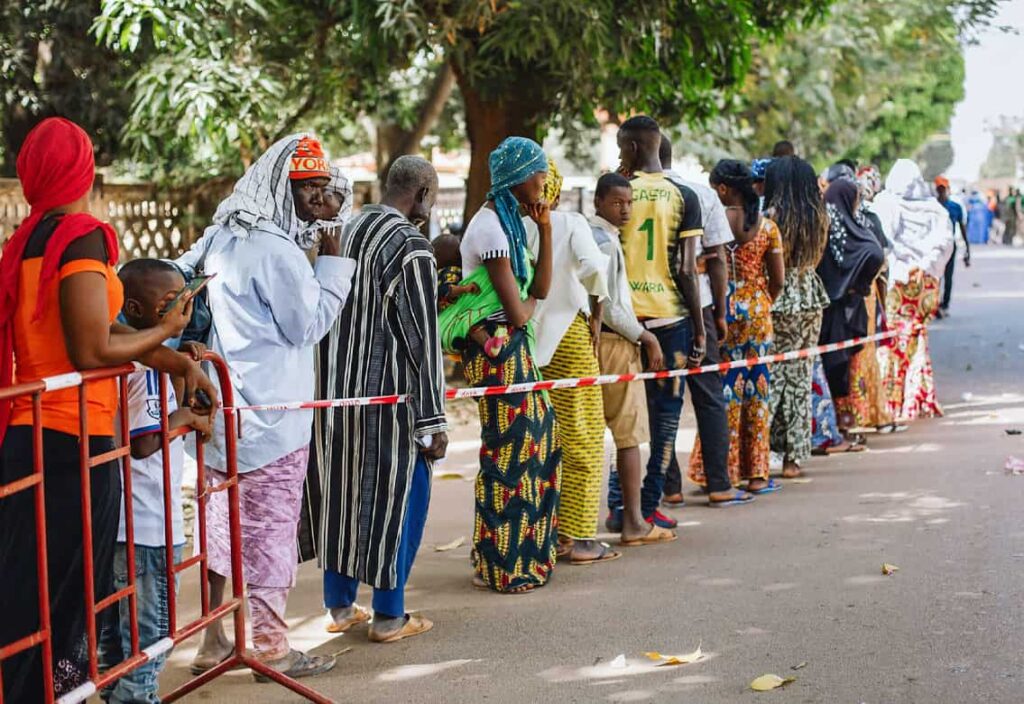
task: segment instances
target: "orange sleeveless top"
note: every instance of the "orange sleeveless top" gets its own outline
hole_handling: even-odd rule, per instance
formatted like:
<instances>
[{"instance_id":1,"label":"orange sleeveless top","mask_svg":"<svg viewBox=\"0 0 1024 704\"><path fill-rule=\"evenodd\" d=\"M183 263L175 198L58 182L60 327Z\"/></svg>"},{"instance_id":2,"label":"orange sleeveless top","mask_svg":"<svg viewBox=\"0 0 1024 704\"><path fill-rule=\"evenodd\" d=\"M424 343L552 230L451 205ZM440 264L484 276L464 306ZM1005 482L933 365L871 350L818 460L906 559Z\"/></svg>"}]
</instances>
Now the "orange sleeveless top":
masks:
<instances>
[{"instance_id":1,"label":"orange sleeveless top","mask_svg":"<svg viewBox=\"0 0 1024 704\"><path fill-rule=\"evenodd\" d=\"M53 279L40 318L33 321L43 257L23 259L19 278L18 305L14 318L15 384L75 371L67 352L60 313L59 285L63 279L80 272L95 272L104 276L106 280L108 317L112 323L122 307L124 298L123 287L113 267L94 259L81 259L70 261L61 267L58 276ZM118 395L116 378L86 384L89 435L113 437ZM45 428L73 435L80 433L78 386L44 393L42 397L42 424ZM32 425L32 396L24 396L14 400L10 426Z\"/></svg>"}]
</instances>

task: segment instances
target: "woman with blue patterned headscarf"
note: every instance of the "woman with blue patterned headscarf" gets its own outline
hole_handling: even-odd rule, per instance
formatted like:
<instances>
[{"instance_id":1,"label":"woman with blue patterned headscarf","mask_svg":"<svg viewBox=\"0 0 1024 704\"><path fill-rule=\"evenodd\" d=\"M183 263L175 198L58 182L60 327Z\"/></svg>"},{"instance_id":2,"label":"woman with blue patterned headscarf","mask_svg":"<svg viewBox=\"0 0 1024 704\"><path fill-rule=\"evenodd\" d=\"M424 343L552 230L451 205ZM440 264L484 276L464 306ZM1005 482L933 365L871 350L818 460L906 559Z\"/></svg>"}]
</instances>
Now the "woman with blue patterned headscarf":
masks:
<instances>
[{"instance_id":1,"label":"woman with blue patterned headscarf","mask_svg":"<svg viewBox=\"0 0 1024 704\"><path fill-rule=\"evenodd\" d=\"M485 269L501 309L480 322L491 342L488 351L470 335L460 356L468 384L475 387L533 382L542 379L531 351L529 325L538 300L547 297L552 277L552 250L549 205L543 196L549 161L536 141L512 136L501 143L490 156L491 187L486 202L468 224L460 247L464 280ZM554 414L544 392L532 392L479 398L482 450L475 492L474 585L504 593L521 593L545 585L553 569L556 553L561 453L554 432ZM536 260L531 262L521 208L536 224L540 233Z\"/></svg>"}]
</instances>

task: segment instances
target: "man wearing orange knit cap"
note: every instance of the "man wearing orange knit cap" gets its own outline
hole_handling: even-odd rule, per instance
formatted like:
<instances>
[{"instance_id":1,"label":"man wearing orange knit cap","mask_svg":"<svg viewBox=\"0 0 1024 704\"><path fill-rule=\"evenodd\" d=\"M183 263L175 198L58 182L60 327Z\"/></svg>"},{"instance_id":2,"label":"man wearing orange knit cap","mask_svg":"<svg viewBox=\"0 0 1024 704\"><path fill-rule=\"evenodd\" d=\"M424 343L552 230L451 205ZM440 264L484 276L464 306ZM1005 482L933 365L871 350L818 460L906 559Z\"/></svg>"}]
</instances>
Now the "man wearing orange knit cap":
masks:
<instances>
[{"instance_id":1,"label":"man wearing orange knit cap","mask_svg":"<svg viewBox=\"0 0 1024 704\"><path fill-rule=\"evenodd\" d=\"M322 211L330 174L321 145L309 136L294 135L276 142L238 181L231 195L218 207L213 224L196 245L177 262L183 269L217 275L207 288L213 319L209 348L224 358L231 370L235 402L239 405L267 405L283 400L315 397L314 347L335 322L348 295L356 262L340 256L339 228L332 227L304 236ZM242 536L242 557L252 624L252 643L257 657L269 666L293 677L313 676L333 667L334 657L312 655L290 648L284 612L288 594L295 583L297 562L297 531L309 453L313 415L311 411L282 412L250 411L244 415L245 432L236 441ZM220 604L231 569L227 492L211 492L207 507L207 538L211 609ZM209 670L231 654L231 645L219 621L207 629L191 670L196 674ZM227 457L223 442L213 442L205 450L210 486L226 482ZM319 245L319 254L312 268L303 249ZM218 415L216 437L224 438L222 420Z\"/></svg>"}]
</instances>

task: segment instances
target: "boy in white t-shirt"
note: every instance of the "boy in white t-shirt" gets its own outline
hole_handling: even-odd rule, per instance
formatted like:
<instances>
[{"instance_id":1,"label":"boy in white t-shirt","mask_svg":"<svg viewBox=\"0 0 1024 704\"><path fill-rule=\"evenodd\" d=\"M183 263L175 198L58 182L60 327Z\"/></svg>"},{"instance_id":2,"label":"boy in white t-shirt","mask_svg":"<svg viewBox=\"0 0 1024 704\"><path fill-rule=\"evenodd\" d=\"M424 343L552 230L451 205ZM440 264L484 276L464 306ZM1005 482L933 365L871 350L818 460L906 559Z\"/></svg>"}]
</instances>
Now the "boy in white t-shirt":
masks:
<instances>
[{"instance_id":1,"label":"boy in white t-shirt","mask_svg":"<svg viewBox=\"0 0 1024 704\"><path fill-rule=\"evenodd\" d=\"M140 650L168 636L168 596L164 510L164 468L161 444L160 374L152 369L140 369L127 376L127 411L130 439L136 599ZM184 285L185 281L175 266L159 260L143 259L130 261L118 273L126 291L122 317L130 326L141 330L154 326L159 319L159 312ZM101 694L103 700L117 704L158 702L158 677L166 656L165 651L118 680ZM109 668L131 656L129 600L122 599L116 612L105 622L100 641L100 655L103 668ZM169 449L170 493L174 563L181 562L185 540L182 504L184 437L171 440ZM178 408L174 385L166 378L168 422L170 429L192 426L207 436L211 430L211 415L198 415L190 408ZM119 591L128 585L125 517L123 499L114 566L114 588ZM202 357L202 347L187 349L194 357Z\"/></svg>"}]
</instances>

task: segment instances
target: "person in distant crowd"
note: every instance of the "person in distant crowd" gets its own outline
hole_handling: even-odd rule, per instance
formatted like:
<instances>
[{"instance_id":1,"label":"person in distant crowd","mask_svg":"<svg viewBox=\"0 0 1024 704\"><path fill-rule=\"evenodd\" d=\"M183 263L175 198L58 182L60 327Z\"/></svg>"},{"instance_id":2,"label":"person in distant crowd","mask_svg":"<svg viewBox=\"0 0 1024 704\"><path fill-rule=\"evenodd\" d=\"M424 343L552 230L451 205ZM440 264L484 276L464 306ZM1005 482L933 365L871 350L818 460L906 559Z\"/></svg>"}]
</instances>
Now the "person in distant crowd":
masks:
<instances>
[{"instance_id":1,"label":"person in distant crowd","mask_svg":"<svg viewBox=\"0 0 1024 704\"><path fill-rule=\"evenodd\" d=\"M943 415L937 399L928 345L927 326L939 306L939 279L953 250L953 230L947 209L934 198L917 165L909 159L900 159L893 166L886 180L885 189L875 200L875 209L893 246L888 256L889 282L887 313L889 325L903 327L904 333L893 338L891 344L880 348L879 360L891 412L895 421Z\"/></svg>"},{"instance_id":2,"label":"person in distant crowd","mask_svg":"<svg viewBox=\"0 0 1024 704\"><path fill-rule=\"evenodd\" d=\"M247 170L214 214L214 223L194 247L176 261L185 271L216 275L207 288L213 317L210 346L231 368L233 389L237 405L277 404L283 399L310 399L315 391L314 346L332 327L349 293L355 262L340 256L340 231L333 225L314 237L299 239L305 224L320 219L331 174L319 143L309 136L293 135L277 141ZM294 585L298 560L297 533L308 461L313 411L247 411L237 449L243 557L255 654L263 663L292 677L314 676L334 667L333 656L314 656L290 648L285 612L288 593ZM231 568L227 491L212 492L206 508L211 609L221 604ZM206 629L191 668L194 674L205 672L230 656L233 649L220 620ZM227 458L223 444L213 442L206 451L207 477L210 486L226 482ZM320 252L312 269L302 246L318 246ZM222 437L222 420L218 417L214 436Z\"/></svg>"},{"instance_id":3,"label":"person in distant crowd","mask_svg":"<svg viewBox=\"0 0 1024 704\"><path fill-rule=\"evenodd\" d=\"M756 232L752 240L731 246L728 266L731 276L728 306L728 330L722 342L727 361L738 361L768 356L772 347L771 305L782 289L784 278L784 259L779 229L771 219L760 216L760 200L753 188L753 173L748 165L738 160L721 160L712 170L709 180L722 204L731 212L743 217L741 229L755 228ZM733 486L743 483L746 491L755 495L775 492L781 486L769 478L769 439L771 423L769 399L770 367L766 363L754 366L731 369L724 374L724 395L728 404L729 442L728 469ZM700 486L706 482L702 451L703 439L699 436L690 457L689 478Z\"/></svg>"},{"instance_id":4,"label":"person in distant crowd","mask_svg":"<svg viewBox=\"0 0 1024 704\"><path fill-rule=\"evenodd\" d=\"M878 342L868 341L851 357L849 375L849 394L835 399L837 417L846 417L845 426L853 428L876 428L880 433L899 432L908 428L892 423L882 386L877 354ZM887 252L892 247L884 233L881 222L871 204L882 188L881 178L876 166L867 166L858 171L858 180L861 196L858 215L863 218L880 246ZM870 287L864 303L867 320L867 336L871 337L884 326L884 303L886 296L886 267L885 262Z\"/></svg>"},{"instance_id":5,"label":"person in distant crowd","mask_svg":"<svg viewBox=\"0 0 1024 704\"><path fill-rule=\"evenodd\" d=\"M764 193L766 172L774 157L768 158L760 158L754 159L751 165L751 169L753 189L759 197L759 210L764 211Z\"/></svg>"},{"instance_id":6,"label":"person in distant crowd","mask_svg":"<svg viewBox=\"0 0 1024 704\"><path fill-rule=\"evenodd\" d=\"M89 201L95 175L93 143L81 127L63 118L46 118L29 132L17 156L16 168L30 213L6 241L0 265L0 387L138 360L153 369L183 377L189 390L183 404L193 407L193 394L201 389L216 405L218 392L194 360L162 345L181 334L191 317L191 299L185 296L150 329L139 331L115 321L124 301L124 289L114 270L120 245L112 227L89 214ZM85 593L80 445L85 442L90 458L113 452L119 382L112 378L44 393L39 400L45 497L47 584L41 585L37 568L35 493L31 488L0 499L0 647L9 645L39 629L39 597L45 585L49 597L51 662L43 662L42 649L34 646L2 660L3 700L30 704L47 701L48 682L58 698L85 682L88 672ZM93 595L98 602L111 593L121 491L120 462L112 459L92 467L88 475L92 528ZM34 471L34 401L27 395L0 403L0 486L28 478ZM80 417L80 392L84 397L86 418ZM88 438L79 437L87 425Z\"/></svg>"},{"instance_id":7,"label":"person in distant crowd","mask_svg":"<svg viewBox=\"0 0 1024 704\"><path fill-rule=\"evenodd\" d=\"M431 463L444 457L448 441L444 407L443 361L437 329L437 277L432 248L419 228L428 221L438 188L437 174L428 161L415 155L396 158L388 171L381 205L366 205L348 228L342 255L357 261L353 288L336 327L347 334L331 334L321 342L320 398L342 398L398 394L407 395L407 403L322 410L309 476L319 480L319 525L311 526L319 566L323 569L324 603L329 612L328 632L339 633L368 620L370 614L355 602L360 582L373 587L373 620L368 633L372 642L389 643L429 631L434 624L424 616L405 612L405 586L419 546L427 516L431 481Z\"/></svg>"},{"instance_id":8,"label":"person in distant crowd","mask_svg":"<svg viewBox=\"0 0 1024 704\"><path fill-rule=\"evenodd\" d=\"M508 594L521 594L546 585L552 573L556 558L561 451L556 438L554 413L545 393L536 391L498 396L484 396L478 401L481 429L480 470L476 478L473 551L475 587ZM541 376L531 348L532 322L537 303L548 295L552 284L552 229L549 204L543 197L549 162L541 146L526 138L511 137L503 141L489 156L491 187L485 204L477 211L466 228L461 247L464 278L470 280L478 269L486 272L491 291L482 286L480 294L464 296L460 301L486 297L499 301L500 307L483 321L489 336L502 327L508 331L508 338L494 358L472 341L461 354L465 377L470 386L493 386L539 381ZM537 259L531 262L526 230L519 213L522 206L538 228Z\"/></svg>"},{"instance_id":9,"label":"person in distant crowd","mask_svg":"<svg viewBox=\"0 0 1024 704\"><path fill-rule=\"evenodd\" d=\"M168 636L168 594L164 499L164 456L161 445L160 372L146 368L134 372L127 377L127 407L119 410L127 414L132 462L131 496L132 500L135 589L139 649L146 649ZM125 264L117 274L126 292L121 318L136 330L147 330L160 326L162 309L172 301L186 282L173 263L155 259L136 259ZM158 679L167 657L165 651L124 675L101 693L103 700L112 704L159 704ZM130 600L119 601L118 612L100 629L99 656L101 669L112 668L132 656ZM184 437L169 441L170 482L167 486L170 496L173 564L181 563L185 543L182 490L184 466ZM188 407L179 407L173 383L165 383L167 396L168 430L191 426L208 438L212 431L210 414L201 415ZM128 587L127 534L123 500L114 563L114 590L119 591ZM185 344L195 360L202 361L203 347L194 342Z\"/></svg>"},{"instance_id":10,"label":"person in distant crowd","mask_svg":"<svg viewBox=\"0 0 1024 704\"><path fill-rule=\"evenodd\" d=\"M1008 190L1008 196L1003 202L1001 217L1005 226L1002 239L1003 245L1012 245L1016 236L1021 213L1021 199L1019 190L1010 186Z\"/></svg>"},{"instance_id":11,"label":"person in distant crowd","mask_svg":"<svg viewBox=\"0 0 1024 704\"><path fill-rule=\"evenodd\" d=\"M701 203L695 190L671 180L663 171L659 155L662 137L657 121L640 114L622 123L617 138L620 155L620 172L630 176L634 200L630 221L622 228L622 243L634 309L641 323L658 338L667 369L698 368L705 358L707 338L696 259L697 244L703 232ZM641 498L644 519L672 529L678 522L657 510L664 490L666 472L672 464L683 401L683 382L678 378L647 382L648 411L651 430L651 450ZM733 490L727 474L727 423L719 378L717 398L706 398L709 407L714 403L720 436L715 449L721 453L721 462L709 463L707 489L711 505L732 505L748 502L753 496Z\"/></svg>"},{"instance_id":12,"label":"person in distant crowd","mask_svg":"<svg viewBox=\"0 0 1024 704\"><path fill-rule=\"evenodd\" d=\"M773 303L772 315L775 349L779 354L815 346L821 329L822 310L829 304L828 293L815 270L822 256L828 237L828 217L813 167L796 156L773 160L767 171L765 193L766 213L779 227L784 252L785 276L782 291ZM811 362L808 358L774 364L771 377L770 402L772 419L770 442L772 451L783 456L783 478L794 478L803 475L800 465L810 457L812 446L811 405Z\"/></svg>"},{"instance_id":13,"label":"person in distant crowd","mask_svg":"<svg viewBox=\"0 0 1024 704\"><path fill-rule=\"evenodd\" d=\"M600 374L597 351L604 302L608 299L607 271L608 259L598 248L586 219L579 213L558 211L563 180L553 160L549 160L544 196L551 209L552 268L559 276L553 276L548 295L537 304L533 318L536 328L535 362L540 365L544 379L593 377ZM557 422L557 435L562 451L561 490L558 512L559 556L577 566L615 560L622 555L596 539L604 461L604 414L601 388L591 386L549 391ZM528 245L533 257L540 258L539 228L528 218L524 218Z\"/></svg>"},{"instance_id":14,"label":"person in distant crowd","mask_svg":"<svg viewBox=\"0 0 1024 704\"><path fill-rule=\"evenodd\" d=\"M992 220L992 214L988 206L987 200L976 190L971 195L967 204L967 243L972 244L987 244Z\"/></svg>"},{"instance_id":15,"label":"person in distant crowd","mask_svg":"<svg viewBox=\"0 0 1024 704\"><path fill-rule=\"evenodd\" d=\"M781 140L776 142L772 151L772 158L779 158L791 156L796 156L796 152L793 143L787 140Z\"/></svg>"},{"instance_id":16,"label":"person in distant crowd","mask_svg":"<svg viewBox=\"0 0 1024 704\"><path fill-rule=\"evenodd\" d=\"M830 303L824 313L818 344L831 344L866 335L868 328L868 312L864 299L871 294L875 279L885 262L885 252L870 224L859 212L860 190L857 182L845 178L834 181L824 195L829 222L828 243L817 269L829 295ZM832 398L837 400L850 394L850 368L853 355L859 351L855 347L822 354L821 361ZM838 413L838 428L848 442L854 419Z\"/></svg>"},{"instance_id":17,"label":"person in distant crowd","mask_svg":"<svg viewBox=\"0 0 1024 704\"><path fill-rule=\"evenodd\" d=\"M607 173L598 178L595 194L595 214L591 220L593 236L600 249L608 258L608 279L609 299L604 306L599 351L601 374L616 375L660 370L663 366L663 357L658 339L638 321L632 306L631 295L620 238L621 228L629 221L633 204L630 181L619 173ZM609 480L609 506L613 515L621 511L621 546L637 546L677 540L675 531L645 521L641 506L641 492L643 480L640 446L650 440L645 390L642 382L601 385L606 425L612 434L616 449L615 461ZM641 347L648 364L643 364Z\"/></svg>"},{"instance_id":18,"label":"person in distant crowd","mask_svg":"<svg viewBox=\"0 0 1024 704\"><path fill-rule=\"evenodd\" d=\"M954 249L946 265L943 275L943 292L938 314L939 319L948 316L952 292L956 258L958 248L957 235L959 235L964 247L963 261L964 267L969 267L971 259L970 252L970 243L967 233L967 226L962 206L950 197L950 185L948 179L942 175L935 179L936 195L938 201L947 210L953 230L954 240Z\"/></svg>"},{"instance_id":19,"label":"person in distant crowd","mask_svg":"<svg viewBox=\"0 0 1024 704\"><path fill-rule=\"evenodd\" d=\"M716 192L706 184L684 180L672 170L672 144L663 133L658 156L666 175L672 182L688 188L696 193L700 202L703 232L697 244L696 257L704 324L707 335L707 363L721 362L720 348L727 334L727 301L729 278L726 267L726 247L735 241L749 241L757 232L759 203L751 188L745 214L734 208L726 210ZM710 466L699 473L701 487L706 486L706 472L718 477L728 472L731 450L726 398L723 392L722 377L716 373L685 377L690 392L698 428L698 446L705 448L702 460ZM663 502L671 507L684 505L682 478L677 455L673 453L666 474ZM736 502L748 501L749 494L738 492L732 494ZM720 502L714 506L730 506L738 503Z\"/></svg>"},{"instance_id":20,"label":"person in distant crowd","mask_svg":"<svg viewBox=\"0 0 1024 704\"><path fill-rule=\"evenodd\" d=\"M856 182L856 163L849 159L841 159L827 169L826 174L826 184L825 189L834 182L841 179Z\"/></svg>"}]
</instances>

